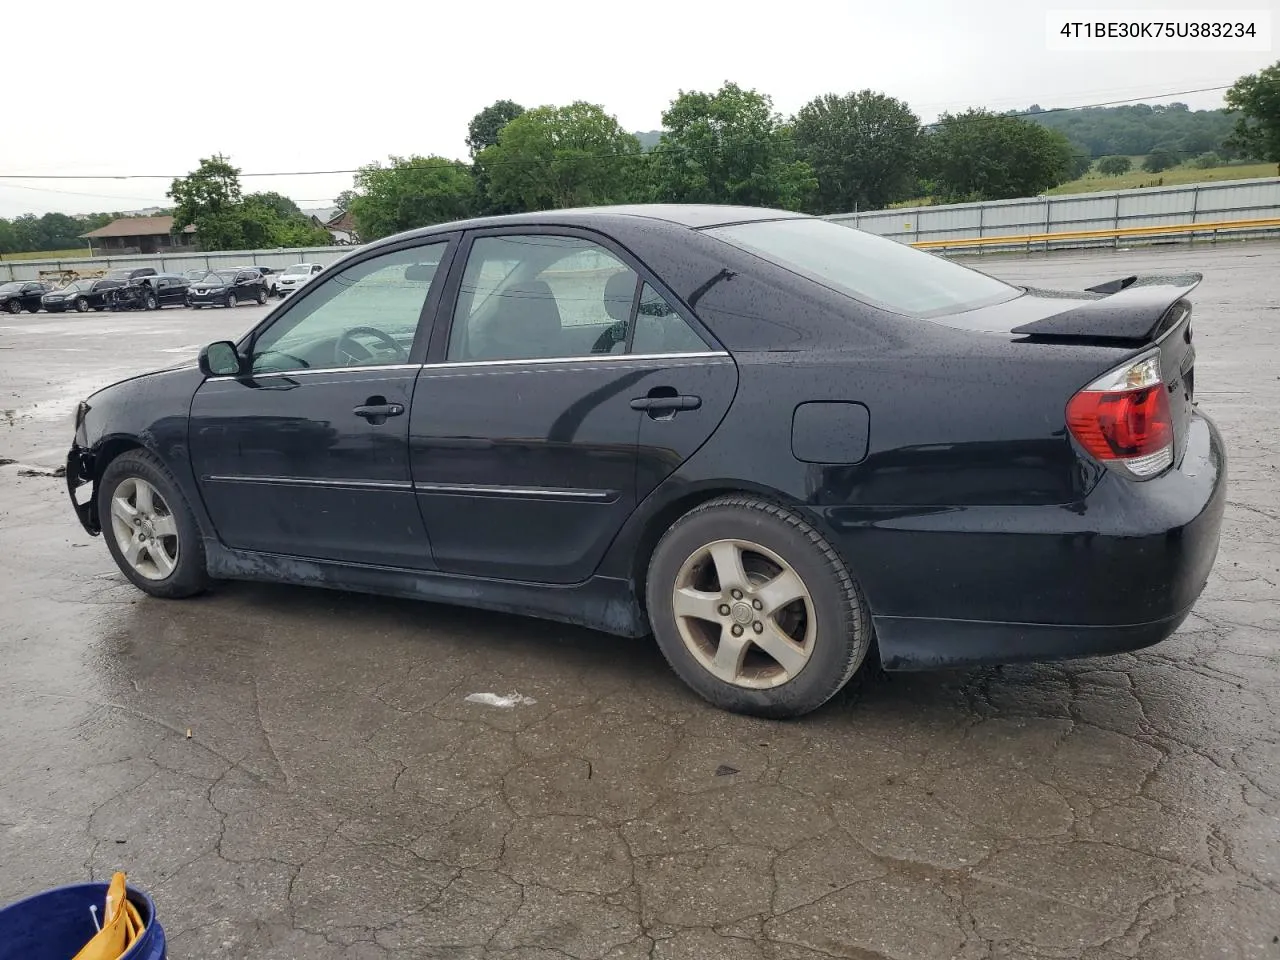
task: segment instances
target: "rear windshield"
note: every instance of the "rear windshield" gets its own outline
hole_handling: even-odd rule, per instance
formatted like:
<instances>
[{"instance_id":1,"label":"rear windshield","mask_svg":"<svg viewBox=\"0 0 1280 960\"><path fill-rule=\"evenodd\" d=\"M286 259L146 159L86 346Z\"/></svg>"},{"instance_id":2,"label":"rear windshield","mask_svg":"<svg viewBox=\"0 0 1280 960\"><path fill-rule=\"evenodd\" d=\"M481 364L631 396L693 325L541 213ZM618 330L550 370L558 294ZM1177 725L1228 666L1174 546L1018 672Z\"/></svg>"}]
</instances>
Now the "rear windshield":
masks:
<instances>
[{"instance_id":1,"label":"rear windshield","mask_svg":"<svg viewBox=\"0 0 1280 960\"><path fill-rule=\"evenodd\" d=\"M930 317L972 309L1012 299L1022 291L980 272L895 241L821 219L798 218L785 220L763 221L707 229L705 233L858 300L892 312L917 317Z\"/></svg>"}]
</instances>

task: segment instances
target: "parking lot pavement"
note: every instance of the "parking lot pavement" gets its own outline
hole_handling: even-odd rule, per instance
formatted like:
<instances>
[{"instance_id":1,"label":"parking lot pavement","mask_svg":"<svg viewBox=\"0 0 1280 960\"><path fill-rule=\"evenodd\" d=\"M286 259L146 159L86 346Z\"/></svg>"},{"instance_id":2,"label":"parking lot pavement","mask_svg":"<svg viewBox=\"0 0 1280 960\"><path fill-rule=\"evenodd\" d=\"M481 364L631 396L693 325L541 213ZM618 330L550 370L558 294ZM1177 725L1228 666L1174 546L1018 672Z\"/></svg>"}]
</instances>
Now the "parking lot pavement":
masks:
<instances>
[{"instance_id":1,"label":"parking lot pavement","mask_svg":"<svg viewBox=\"0 0 1280 960\"><path fill-rule=\"evenodd\" d=\"M1280 958L1280 588L1280 291L1273 280L1280 247L1237 245L981 261L982 268L1015 281L1074 288L1139 271L1201 269L1207 277L1196 297L1197 395L1228 438L1232 486L1217 568L1195 613L1172 640L1142 653L1086 662L875 679L806 720L774 724L707 708L668 672L653 645L498 615L294 588L230 584L197 601L146 599L117 575L104 546L75 525L61 481L0 466L0 905L34 890L122 870L156 897L173 957L334 958L750 958L756 960L991 958ZM56 465L68 441L71 408L87 390L128 373L190 357L202 342L240 332L258 309L114 316L28 316L0 319L0 457ZM507 709L466 700L474 692L531 698Z\"/></svg>"}]
</instances>

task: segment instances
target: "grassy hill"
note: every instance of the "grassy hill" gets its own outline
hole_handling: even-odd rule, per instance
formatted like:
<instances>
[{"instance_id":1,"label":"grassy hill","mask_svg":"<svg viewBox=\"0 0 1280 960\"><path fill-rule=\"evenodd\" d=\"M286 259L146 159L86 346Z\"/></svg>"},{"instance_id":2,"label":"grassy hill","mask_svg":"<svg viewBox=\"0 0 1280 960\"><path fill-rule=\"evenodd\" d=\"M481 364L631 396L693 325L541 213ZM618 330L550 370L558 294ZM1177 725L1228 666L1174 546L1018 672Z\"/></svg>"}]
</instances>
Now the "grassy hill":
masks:
<instances>
[{"instance_id":1,"label":"grassy hill","mask_svg":"<svg viewBox=\"0 0 1280 960\"><path fill-rule=\"evenodd\" d=\"M1142 156L1132 157L1133 169L1128 173L1117 176L1103 176L1093 169L1080 178L1060 185L1047 191L1051 195L1084 193L1157 186L1188 185L1207 182L1272 177L1277 176L1277 165L1269 163L1248 164L1244 163L1223 165L1205 169L1198 168L1191 164L1185 164L1153 174L1141 170Z\"/></svg>"}]
</instances>

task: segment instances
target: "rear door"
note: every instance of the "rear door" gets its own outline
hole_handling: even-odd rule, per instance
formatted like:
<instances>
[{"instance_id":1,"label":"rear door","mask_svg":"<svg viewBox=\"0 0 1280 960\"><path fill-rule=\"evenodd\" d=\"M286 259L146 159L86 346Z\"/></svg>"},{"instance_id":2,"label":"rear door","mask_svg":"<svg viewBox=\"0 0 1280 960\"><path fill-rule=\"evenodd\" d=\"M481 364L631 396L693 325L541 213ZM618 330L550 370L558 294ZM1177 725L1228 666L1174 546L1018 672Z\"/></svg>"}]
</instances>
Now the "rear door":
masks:
<instances>
[{"instance_id":1,"label":"rear door","mask_svg":"<svg viewBox=\"0 0 1280 960\"><path fill-rule=\"evenodd\" d=\"M413 397L410 430L414 485L437 562L442 570L463 574L555 584L577 583L589 577L640 498L705 440L726 412L736 384L736 369L726 354L700 337L642 338L639 352L631 346L641 288L659 296L659 285L626 251L601 236L578 230L523 228L477 233L467 239L445 295L453 322L439 325ZM637 451L643 434L657 461L637 486Z\"/></svg>"}]
</instances>

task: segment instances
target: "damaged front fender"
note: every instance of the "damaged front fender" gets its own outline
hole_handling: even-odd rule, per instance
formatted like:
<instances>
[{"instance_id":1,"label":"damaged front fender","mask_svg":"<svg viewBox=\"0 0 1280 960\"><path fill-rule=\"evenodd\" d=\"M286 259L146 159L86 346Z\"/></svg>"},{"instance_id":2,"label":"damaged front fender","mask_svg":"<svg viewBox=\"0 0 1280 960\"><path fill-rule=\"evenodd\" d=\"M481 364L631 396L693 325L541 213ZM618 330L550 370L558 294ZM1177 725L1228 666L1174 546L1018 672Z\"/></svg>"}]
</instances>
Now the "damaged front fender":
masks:
<instances>
[{"instance_id":1,"label":"damaged front fender","mask_svg":"<svg viewBox=\"0 0 1280 960\"><path fill-rule=\"evenodd\" d=\"M77 516L82 526L90 535L97 536L101 531L100 519L97 513L97 482L93 455L74 444L68 454L65 475L68 492ZM82 502L83 489L87 484L89 488L89 496Z\"/></svg>"}]
</instances>

